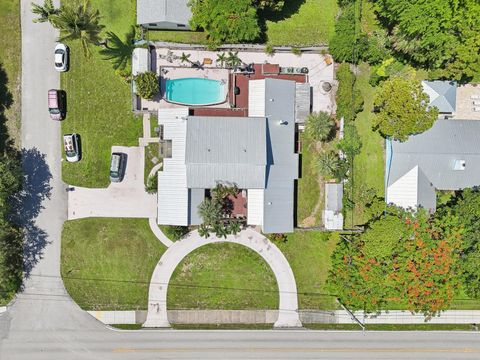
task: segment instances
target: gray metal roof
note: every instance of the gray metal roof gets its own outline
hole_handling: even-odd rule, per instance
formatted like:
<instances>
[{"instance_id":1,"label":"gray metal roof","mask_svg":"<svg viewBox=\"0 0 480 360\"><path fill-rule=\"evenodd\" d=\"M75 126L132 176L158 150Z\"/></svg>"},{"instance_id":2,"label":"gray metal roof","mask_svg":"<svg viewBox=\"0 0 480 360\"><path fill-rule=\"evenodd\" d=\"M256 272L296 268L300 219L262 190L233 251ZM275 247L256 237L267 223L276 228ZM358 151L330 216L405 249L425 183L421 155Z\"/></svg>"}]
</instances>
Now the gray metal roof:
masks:
<instances>
[{"instance_id":1,"label":"gray metal roof","mask_svg":"<svg viewBox=\"0 0 480 360\"><path fill-rule=\"evenodd\" d=\"M325 198L326 196L325 210L330 210L336 212L342 211L343 205L343 184L326 183L325 186Z\"/></svg>"},{"instance_id":2,"label":"gray metal roof","mask_svg":"<svg viewBox=\"0 0 480 360\"><path fill-rule=\"evenodd\" d=\"M418 169L417 199L417 206L421 206L431 212L435 212L436 208L436 197L435 188L420 167Z\"/></svg>"},{"instance_id":3,"label":"gray metal roof","mask_svg":"<svg viewBox=\"0 0 480 360\"><path fill-rule=\"evenodd\" d=\"M392 141L392 160L388 182L389 186L417 165L437 190L453 190L480 185L480 121L468 120L437 120L431 129L419 135L412 136L405 142ZM455 161L465 160L465 170L454 170Z\"/></svg>"},{"instance_id":4,"label":"gray metal roof","mask_svg":"<svg viewBox=\"0 0 480 360\"><path fill-rule=\"evenodd\" d=\"M311 104L311 88L309 83L296 83L295 107L295 118L296 122L300 123L304 123L306 119L310 112Z\"/></svg>"},{"instance_id":5,"label":"gray metal roof","mask_svg":"<svg viewBox=\"0 0 480 360\"><path fill-rule=\"evenodd\" d=\"M198 225L202 224L203 221L201 217L199 216L198 211L198 207L203 201L205 197L205 189L189 189L189 195L188 193L189 199L189 224L194 225Z\"/></svg>"},{"instance_id":6,"label":"gray metal roof","mask_svg":"<svg viewBox=\"0 0 480 360\"><path fill-rule=\"evenodd\" d=\"M294 180L298 178L299 159L295 151L295 95L296 89L295 82L283 80L266 78L265 83L265 115L268 121L267 158L268 162L267 175L267 185L265 191L263 232L272 233L292 232L294 225Z\"/></svg>"},{"instance_id":7,"label":"gray metal roof","mask_svg":"<svg viewBox=\"0 0 480 360\"><path fill-rule=\"evenodd\" d=\"M213 188L218 181L235 183L241 188L264 188L266 179L267 147L266 118L216 117L198 117L192 116L188 118L187 125L185 163L187 168L187 184L189 188Z\"/></svg>"},{"instance_id":8,"label":"gray metal roof","mask_svg":"<svg viewBox=\"0 0 480 360\"><path fill-rule=\"evenodd\" d=\"M437 80L433 81L423 81L422 84L425 92L429 95L430 99L429 105L433 107L437 107L440 113L454 113L456 108L456 97L457 83L454 81L444 81Z\"/></svg>"},{"instance_id":9,"label":"gray metal roof","mask_svg":"<svg viewBox=\"0 0 480 360\"><path fill-rule=\"evenodd\" d=\"M162 22L169 22L188 25L190 19L192 15L191 11L188 5L188 0L137 0L137 24L144 24Z\"/></svg>"}]
</instances>

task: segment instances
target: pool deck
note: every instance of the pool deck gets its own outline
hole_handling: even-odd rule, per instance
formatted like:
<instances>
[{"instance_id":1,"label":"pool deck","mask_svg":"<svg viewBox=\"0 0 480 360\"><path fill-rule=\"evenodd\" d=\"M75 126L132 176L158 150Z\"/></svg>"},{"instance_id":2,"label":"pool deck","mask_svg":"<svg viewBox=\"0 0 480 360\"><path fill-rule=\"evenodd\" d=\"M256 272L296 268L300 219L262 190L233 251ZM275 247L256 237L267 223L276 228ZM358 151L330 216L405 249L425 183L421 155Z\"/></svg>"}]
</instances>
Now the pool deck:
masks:
<instances>
[{"instance_id":1,"label":"pool deck","mask_svg":"<svg viewBox=\"0 0 480 360\"><path fill-rule=\"evenodd\" d=\"M326 60L329 56L316 53L305 53L300 56L295 55L291 53L277 53L270 55L261 52L241 51L238 56L244 63L249 64L251 63L260 64L268 63L273 64L278 64L282 67L307 67L309 70L308 77L308 81L312 89L312 111L326 111L330 113L334 113L336 109L335 104L334 91L326 93L322 90L321 86L323 82L327 81L334 85L336 84L334 72L334 64L327 64ZM161 76L165 75L169 78L194 77L205 77L218 80L224 79L229 80L229 71L225 69L221 69L221 64L215 60L220 52L216 52L203 50L172 50L165 48L157 48L152 54L152 67ZM155 110L159 108L166 108L179 107L180 105L169 103L162 99L156 99L153 101L148 101L142 100L142 108L147 108L151 110ZM198 63L203 64L201 69L196 69L189 67L189 64L179 60L182 53L190 54L189 59L192 63ZM213 106L213 107L226 109L230 107L228 101L222 104ZM161 68L171 69L175 69L173 73L168 72L162 75ZM206 64L204 59L210 59L212 64Z\"/></svg>"}]
</instances>

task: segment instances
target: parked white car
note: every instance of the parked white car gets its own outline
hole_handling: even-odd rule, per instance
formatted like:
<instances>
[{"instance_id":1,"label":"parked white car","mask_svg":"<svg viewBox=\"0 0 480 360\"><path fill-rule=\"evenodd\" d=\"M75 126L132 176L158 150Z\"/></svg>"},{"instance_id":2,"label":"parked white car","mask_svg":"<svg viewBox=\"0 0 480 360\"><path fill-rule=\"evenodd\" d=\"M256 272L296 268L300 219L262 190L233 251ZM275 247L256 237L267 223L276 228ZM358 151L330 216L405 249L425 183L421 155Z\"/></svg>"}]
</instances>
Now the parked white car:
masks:
<instances>
[{"instance_id":1,"label":"parked white car","mask_svg":"<svg viewBox=\"0 0 480 360\"><path fill-rule=\"evenodd\" d=\"M63 72L68 71L69 61L69 50L68 46L62 43L58 43L55 47L54 60L54 65L56 70L60 72Z\"/></svg>"},{"instance_id":2,"label":"parked white car","mask_svg":"<svg viewBox=\"0 0 480 360\"><path fill-rule=\"evenodd\" d=\"M80 140L80 136L78 134L74 133L72 134L66 134L63 136L64 148L66 159L69 162L78 162L81 158Z\"/></svg>"}]
</instances>

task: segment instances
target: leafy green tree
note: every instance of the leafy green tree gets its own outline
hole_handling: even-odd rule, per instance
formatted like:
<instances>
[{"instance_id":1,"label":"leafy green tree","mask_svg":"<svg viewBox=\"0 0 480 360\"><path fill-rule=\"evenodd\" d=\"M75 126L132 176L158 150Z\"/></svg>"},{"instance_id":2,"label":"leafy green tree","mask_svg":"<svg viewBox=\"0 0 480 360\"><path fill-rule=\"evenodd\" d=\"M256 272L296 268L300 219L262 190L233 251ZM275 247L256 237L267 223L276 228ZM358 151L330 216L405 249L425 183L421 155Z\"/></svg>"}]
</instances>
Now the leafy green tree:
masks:
<instances>
[{"instance_id":1,"label":"leafy green tree","mask_svg":"<svg viewBox=\"0 0 480 360\"><path fill-rule=\"evenodd\" d=\"M282 9L284 5L284 0L253 0L253 5L259 9L266 9L278 11L282 10Z\"/></svg>"},{"instance_id":2,"label":"leafy green tree","mask_svg":"<svg viewBox=\"0 0 480 360\"><path fill-rule=\"evenodd\" d=\"M50 17L52 24L61 31L62 35L60 36L59 41L80 40L85 56L91 56L90 44L98 45L101 40L101 33L104 27L100 22L101 17L99 11L91 6L90 0L74 0L64 3L58 13Z\"/></svg>"},{"instance_id":3,"label":"leafy green tree","mask_svg":"<svg viewBox=\"0 0 480 360\"><path fill-rule=\"evenodd\" d=\"M358 133L356 126L353 124L347 124L344 128L344 138L339 141L336 147L343 152L348 158L352 158L360 153L362 145L361 139Z\"/></svg>"},{"instance_id":4,"label":"leafy green tree","mask_svg":"<svg viewBox=\"0 0 480 360\"><path fill-rule=\"evenodd\" d=\"M407 78L396 76L383 82L375 98L374 104L377 110L374 119L374 128L378 130L383 136L388 136L401 141L407 140L409 135L418 134L430 129L438 116L438 109L428 107L429 99L428 95L424 93L420 82L412 78Z\"/></svg>"},{"instance_id":5,"label":"leafy green tree","mask_svg":"<svg viewBox=\"0 0 480 360\"><path fill-rule=\"evenodd\" d=\"M351 72L349 64L344 63L339 66L336 75L339 85L336 95L336 100L337 106L336 117L339 118L343 117L346 123L353 121L357 113L361 111L363 107L363 98L359 90L355 85L356 81L355 75Z\"/></svg>"},{"instance_id":6,"label":"leafy green tree","mask_svg":"<svg viewBox=\"0 0 480 360\"><path fill-rule=\"evenodd\" d=\"M140 73L134 78L138 95L145 99L154 99L155 95L159 93L159 80L157 74L149 71L150 72Z\"/></svg>"},{"instance_id":7,"label":"leafy green tree","mask_svg":"<svg viewBox=\"0 0 480 360\"><path fill-rule=\"evenodd\" d=\"M335 33L330 42L329 49L334 59L338 62L344 62L357 63L360 57L358 48L356 45L359 40L359 36L355 29L355 25L358 20L356 16L355 5L355 3L347 6L342 9L342 12L335 24Z\"/></svg>"},{"instance_id":8,"label":"leafy green tree","mask_svg":"<svg viewBox=\"0 0 480 360\"><path fill-rule=\"evenodd\" d=\"M58 14L59 10L60 9L55 8L52 0L44 0L44 2L43 6L38 4L33 3L31 4L32 8L32 12L37 15L38 15L38 18L34 20L34 22L39 23L47 22L52 20L51 19L52 15L54 15Z\"/></svg>"},{"instance_id":9,"label":"leafy green tree","mask_svg":"<svg viewBox=\"0 0 480 360\"><path fill-rule=\"evenodd\" d=\"M449 307L458 286L458 250L462 230L457 219L453 217L446 222L430 217L423 209L413 212L389 206L386 215L371 221L363 234L353 236L347 241L340 241L332 256L333 265L328 277L328 289L339 297L341 301L353 310L364 310L374 312L401 305L413 312L423 313L428 319Z\"/></svg>"},{"instance_id":10,"label":"leafy green tree","mask_svg":"<svg viewBox=\"0 0 480 360\"><path fill-rule=\"evenodd\" d=\"M250 42L256 40L260 34L260 27L258 23L257 10L252 4L252 0L225 0L221 1L215 0L191 0L189 4L192 11L192 16L190 23L193 29L204 29L211 44L216 45L223 43L229 43Z\"/></svg>"},{"instance_id":11,"label":"leafy green tree","mask_svg":"<svg viewBox=\"0 0 480 360\"><path fill-rule=\"evenodd\" d=\"M114 33L110 31L107 32L107 36L106 47L98 52L107 60L111 60L115 70L124 70L127 66L131 64L131 59L133 51L135 48L134 39L135 41L135 27L131 26L130 30L125 36L125 40L123 41Z\"/></svg>"},{"instance_id":12,"label":"leafy green tree","mask_svg":"<svg viewBox=\"0 0 480 360\"><path fill-rule=\"evenodd\" d=\"M307 116L306 123L306 127L305 131L308 136L315 141L323 141L327 140L331 137L335 124L333 119L329 113L321 111L322 112L317 112L311 113Z\"/></svg>"}]
</instances>

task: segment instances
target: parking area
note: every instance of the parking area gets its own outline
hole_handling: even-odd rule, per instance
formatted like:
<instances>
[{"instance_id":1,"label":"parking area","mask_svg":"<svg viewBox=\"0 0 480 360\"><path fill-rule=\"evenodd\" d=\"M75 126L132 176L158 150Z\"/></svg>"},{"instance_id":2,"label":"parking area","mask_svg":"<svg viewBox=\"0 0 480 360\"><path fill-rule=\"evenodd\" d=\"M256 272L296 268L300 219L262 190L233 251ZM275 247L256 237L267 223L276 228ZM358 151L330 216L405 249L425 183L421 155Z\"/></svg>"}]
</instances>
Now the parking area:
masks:
<instances>
[{"instance_id":1,"label":"parking area","mask_svg":"<svg viewBox=\"0 0 480 360\"><path fill-rule=\"evenodd\" d=\"M156 215L157 199L156 193L152 195L145 192L144 185L144 147L134 147L112 146L112 152L120 152L126 154L127 158L126 165L125 174L122 182L116 183L112 183L106 188L93 188L73 187L73 190L68 192L68 220L90 217L113 217L136 218L148 218Z\"/></svg>"}]
</instances>

